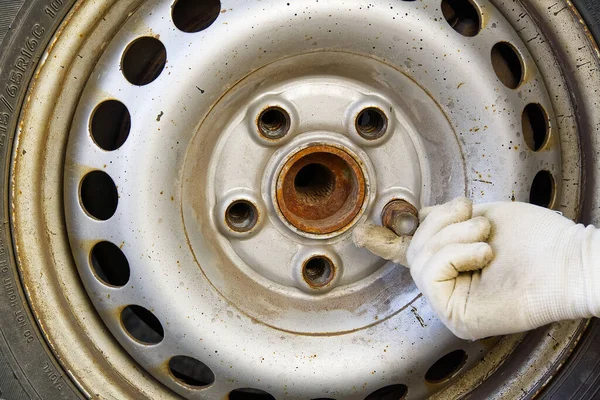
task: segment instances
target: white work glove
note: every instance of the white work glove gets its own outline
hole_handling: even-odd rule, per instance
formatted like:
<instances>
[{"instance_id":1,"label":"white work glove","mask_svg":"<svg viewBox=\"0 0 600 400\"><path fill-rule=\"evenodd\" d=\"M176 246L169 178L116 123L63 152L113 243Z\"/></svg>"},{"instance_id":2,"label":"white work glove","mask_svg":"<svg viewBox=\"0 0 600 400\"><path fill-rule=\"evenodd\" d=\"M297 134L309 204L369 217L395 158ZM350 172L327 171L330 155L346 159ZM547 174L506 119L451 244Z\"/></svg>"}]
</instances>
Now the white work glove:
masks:
<instances>
[{"instance_id":1,"label":"white work glove","mask_svg":"<svg viewBox=\"0 0 600 400\"><path fill-rule=\"evenodd\" d=\"M358 226L353 233L356 246L367 248L377 255L408 267L416 284L442 322L459 338L472 340L492 336L526 331L555 321L596 316L600 314L600 232L594 228L577 225L554 211L524 203L500 202L473 206L470 200L460 198L446 204L421 210L419 216L421 224L413 238L399 237L386 228L372 225Z\"/></svg>"}]
</instances>

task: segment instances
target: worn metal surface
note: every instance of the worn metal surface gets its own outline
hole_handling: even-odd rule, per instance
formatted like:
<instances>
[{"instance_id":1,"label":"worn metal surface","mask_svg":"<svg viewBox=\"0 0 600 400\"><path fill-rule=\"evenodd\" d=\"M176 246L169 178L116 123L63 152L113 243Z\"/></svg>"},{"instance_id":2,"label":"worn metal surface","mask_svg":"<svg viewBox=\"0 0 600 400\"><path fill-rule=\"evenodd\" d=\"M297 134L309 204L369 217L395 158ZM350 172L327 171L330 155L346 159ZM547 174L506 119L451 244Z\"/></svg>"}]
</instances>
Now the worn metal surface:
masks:
<instances>
[{"instance_id":1,"label":"worn metal surface","mask_svg":"<svg viewBox=\"0 0 600 400\"><path fill-rule=\"evenodd\" d=\"M71 136L64 169L66 214L75 261L92 302L115 338L143 367L176 392L188 398L213 398L239 387L256 387L281 398L329 397L358 399L387 384L407 384L410 398L420 398L446 387L445 396L460 397L482 383L518 346L522 336L469 343L457 340L440 324L414 286L407 271L386 263L352 246L349 231L316 237L286 225L273 202L277 171L291 153L318 143L341 145L358 156L368 188L360 219L379 223L383 206L396 197L421 207L467 193L478 202L507 199L528 200L530 181L540 168L549 169L560 184L558 208L572 218L578 213L580 171L576 125L563 122L571 106L558 67L544 58L543 79L522 41L498 10L481 0L483 28L474 38L464 39L446 23L437 2L374 3L368 7L307 2L276 3L265 13L261 2L223 2L223 12L207 31L191 35L172 28L168 2L147 1L112 38L85 49L92 55L105 50L89 80L67 85L44 74L56 97L33 91L17 144L13 181L14 227L20 262L30 299L53 348L90 394L108 389L91 371L104 371L124 384L116 398L127 398L127 384L151 397L166 397L161 387L134 368L96 318L75 277L60 213L61 156L69 128ZM569 322L548 329L551 340L530 342L517 353L532 355L514 367L515 374L502 375L508 386L492 386L486 396L495 397L514 389L529 393L568 349L580 326ZM148 86L132 87L119 72L122 51L141 34L159 37L168 51L167 68ZM98 102L112 97L124 102L132 115L132 130L124 145L113 153L100 150L87 133L89 118ZM80 207L77 189L80 179L93 168L103 170L112 176L120 194L118 213L106 222L92 221ZM130 284L120 289L104 286L90 271L89 251L98 240L108 240L120 246L131 266ZM527 73L523 85L514 92L498 82L489 59L489 48L498 40L510 40L524 58ZM161 322L166 336L159 345L145 346L126 335L119 322L120 310L129 303L149 308ZM543 105L554 129L543 152L529 152L519 129L521 107L534 101ZM174 355L194 356L210 367L217 378L211 387L196 390L176 382L165 366ZM423 374L438 357L458 348L466 350L468 374L439 385L425 384ZM256 227L247 232L233 232L224 225L225 208L238 198L253 201L259 214ZM274 142L257 132L256 115L275 104L290 113L290 132ZM316 255L328 257L336 267L335 276L325 291L306 286L302 263ZM388 115L388 134L368 141L355 130L356 116L366 107L378 107ZM69 56L47 58L45 67L74 82L86 68L61 71L61 65L82 62L74 50ZM85 361L65 350L78 346ZM540 368L526 369L536 357ZM71 124L75 101L80 105ZM70 42L63 50L80 48ZM84 25L71 24L74 33ZM38 241L46 237L51 248ZM76 33L62 39L77 40ZM308 34L299 36L298 25Z\"/></svg>"}]
</instances>

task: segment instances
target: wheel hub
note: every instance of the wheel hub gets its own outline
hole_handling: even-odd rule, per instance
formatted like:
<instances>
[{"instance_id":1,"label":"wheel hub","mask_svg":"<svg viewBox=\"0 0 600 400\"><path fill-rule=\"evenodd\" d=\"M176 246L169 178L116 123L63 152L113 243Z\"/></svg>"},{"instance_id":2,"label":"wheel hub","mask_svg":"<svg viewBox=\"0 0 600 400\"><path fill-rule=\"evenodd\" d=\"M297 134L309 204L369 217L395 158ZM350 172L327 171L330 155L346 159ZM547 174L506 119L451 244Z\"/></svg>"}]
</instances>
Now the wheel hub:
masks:
<instances>
[{"instance_id":1,"label":"wheel hub","mask_svg":"<svg viewBox=\"0 0 600 400\"><path fill-rule=\"evenodd\" d=\"M363 206L366 195L366 188L364 175L358 161L346 151L327 145L313 145L294 154L284 165L278 176L276 190L277 206L287 221L300 230L313 234L329 234L346 228L351 222L355 220Z\"/></svg>"}]
</instances>

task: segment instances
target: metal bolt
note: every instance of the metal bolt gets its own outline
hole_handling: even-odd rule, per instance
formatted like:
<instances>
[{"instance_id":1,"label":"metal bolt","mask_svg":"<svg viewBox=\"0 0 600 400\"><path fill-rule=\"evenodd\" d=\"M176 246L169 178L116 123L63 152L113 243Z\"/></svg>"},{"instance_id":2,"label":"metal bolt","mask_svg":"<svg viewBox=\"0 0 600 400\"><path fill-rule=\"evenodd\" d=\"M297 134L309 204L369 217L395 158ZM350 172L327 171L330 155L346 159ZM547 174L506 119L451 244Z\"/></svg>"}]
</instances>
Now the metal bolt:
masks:
<instances>
[{"instance_id":1,"label":"metal bolt","mask_svg":"<svg viewBox=\"0 0 600 400\"><path fill-rule=\"evenodd\" d=\"M393 200L384 207L382 213L382 221L383 225L395 233L400 236L412 236L417 229L419 224L418 211L413 205L404 200Z\"/></svg>"}]
</instances>

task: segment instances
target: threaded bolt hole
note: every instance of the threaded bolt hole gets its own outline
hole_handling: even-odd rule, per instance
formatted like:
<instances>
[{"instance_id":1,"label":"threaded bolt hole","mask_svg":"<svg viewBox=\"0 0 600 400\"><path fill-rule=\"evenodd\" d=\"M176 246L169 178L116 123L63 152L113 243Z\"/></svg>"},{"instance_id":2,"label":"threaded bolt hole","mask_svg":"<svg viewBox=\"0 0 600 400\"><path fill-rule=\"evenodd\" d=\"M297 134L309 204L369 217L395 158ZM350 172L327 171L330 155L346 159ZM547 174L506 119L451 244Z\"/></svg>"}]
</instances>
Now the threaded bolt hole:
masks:
<instances>
[{"instance_id":1,"label":"threaded bolt hole","mask_svg":"<svg viewBox=\"0 0 600 400\"><path fill-rule=\"evenodd\" d=\"M290 128L290 118L288 113L280 107L271 107L264 110L260 115L258 119L258 128L261 135L272 140L279 139L286 135Z\"/></svg>"},{"instance_id":2,"label":"threaded bolt hole","mask_svg":"<svg viewBox=\"0 0 600 400\"><path fill-rule=\"evenodd\" d=\"M330 283L334 276L334 265L327 257L321 256L315 256L306 261L303 266L303 278L311 287L323 287Z\"/></svg>"},{"instance_id":3,"label":"threaded bolt hole","mask_svg":"<svg viewBox=\"0 0 600 400\"><path fill-rule=\"evenodd\" d=\"M356 121L356 128L359 134L364 138L368 140L374 140L383 136L387 129L388 121L386 116L380 109L373 107L362 110L358 115Z\"/></svg>"},{"instance_id":4,"label":"threaded bolt hole","mask_svg":"<svg viewBox=\"0 0 600 400\"><path fill-rule=\"evenodd\" d=\"M238 200L230 204L226 211L226 215L225 217L227 225L233 230L239 232L246 232L254 228L258 220L258 212L255 205L248 201L244 200Z\"/></svg>"}]
</instances>

